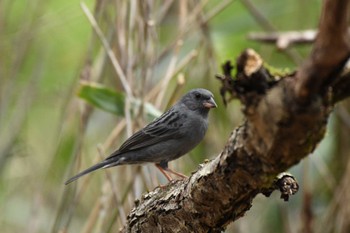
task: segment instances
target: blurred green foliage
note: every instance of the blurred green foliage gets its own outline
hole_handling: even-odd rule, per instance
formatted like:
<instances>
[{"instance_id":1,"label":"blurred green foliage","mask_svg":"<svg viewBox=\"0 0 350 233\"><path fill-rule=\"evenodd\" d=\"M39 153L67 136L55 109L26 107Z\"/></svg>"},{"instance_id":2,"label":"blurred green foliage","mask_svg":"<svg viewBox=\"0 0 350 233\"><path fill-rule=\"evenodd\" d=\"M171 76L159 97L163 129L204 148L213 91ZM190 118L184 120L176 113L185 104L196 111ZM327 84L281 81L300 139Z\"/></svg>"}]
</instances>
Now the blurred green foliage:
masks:
<instances>
[{"instance_id":1,"label":"blurred green foliage","mask_svg":"<svg viewBox=\"0 0 350 233\"><path fill-rule=\"evenodd\" d=\"M78 91L77 95L92 105L103 110L120 116L124 116L124 107L125 97L122 93L116 92L108 88L97 85L85 84L81 84Z\"/></svg>"},{"instance_id":2,"label":"blurred green foliage","mask_svg":"<svg viewBox=\"0 0 350 233\"><path fill-rule=\"evenodd\" d=\"M0 227L1 233L28 232L55 232L67 228L69 232L102 232L113 231L122 225L122 216L132 208L134 200L148 189L152 189L159 184L157 172L150 166L136 167L119 167L110 171L118 193L117 202L99 202L111 192L101 180L103 172L95 174L77 186L64 187L63 182L69 175L97 161L121 144L127 136L124 114L124 94L118 78L93 30L78 2L65 0L59 1L26 0L20 1L2 0L0 4ZM179 1L174 1L161 23L142 31L140 18L125 32L120 28L132 7L124 7L129 1L85 1L94 14L108 41L115 45L120 43L116 53L122 66L127 68L128 58L122 52L136 54L133 67L128 67L134 93L139 97L133 103L133 109L138 109L143 101L147 119L136 113L132 115L134 129L141 127L165 109L171 101L187 90L194 87L206 87L214 92L219 108L211 113L211 125L204 142L188 155L170 165L190 174L206 158L211 158L219 153L232 129L243 121L239 101L233 100L226 109L220 100L218 83L213 75L221 72L220 65L227 60L235 60L242 50L249 47L254 49L273 67L294 70L311 49L308 45L288 49L299 56L295 60L284 52L278 51L273 44L264 44L247 40L247 34L251 32L273 31L269 25L277 31L311 29L317 27L321 4L320 0L305 1L301 0L272 1L258 0L252 2L253 8L249 7L249 1L233 1L205 24L197 23L222 2L218 0L208 1L198 16L198 20L187 21L193 12L187 12L181 46L177 50L172 47L162 56L157 56L176 40L179 30ZM313 198L314 222L321 224L323 220L332 221L321 212L332 213L329 209L335 189L345 173L348 147L344 146L344 138L349 135L349 130L343 127L339 116L333 116L330 121L328 133L317 151L304 163L292 169L301 184L301 191L288 203L282 203L277 193L268 198L258 196L246 216L230 226L226 232L297 232L302 229L303 193L318 193ZM197 54L180 69L173 74L166 87L160 86L169 71L172 58L179 64L193 49ZM150 1L150 12L141 12L151 18L158 17L166 2ZM157 85L164 94L159 101L148 92ZM134 44L119 40L125 33L140 44ZM188 1L189 9L193 9L196 4L207 1ZM177 78L181 73L185 78L185 85L179 85ZM88 222L95 216L97 222L91 230ZM118 208L117 219L103 218L102 215L113 216ZM269 23L257 18L256 11ZM94 208L107 210L102 214ZM114 206L113 212L104 206ZM340 160L332 158L342 155ZM90 81L102 86L91 85Z\"/></svg>"},{"instance_id":3,"label":"blurred green foliage","mask_svg":"<svg viewBox=\"0 0 350 233\"><path fill-rule=\"evenodd\" d=\"M81 83L78 90L77 95L93 106L114 114L120 116L124 116L125 101L125 97L124 93L114 91L110 89L97 84L91 84L93 83L87 84ZM161 115L160 111L155 108L152 104L148 103L144 103L145 111L149 116L151 120ZM134 107L140 107L142 100L133 99L130 104Z\"/></svg>"}]
</instances>

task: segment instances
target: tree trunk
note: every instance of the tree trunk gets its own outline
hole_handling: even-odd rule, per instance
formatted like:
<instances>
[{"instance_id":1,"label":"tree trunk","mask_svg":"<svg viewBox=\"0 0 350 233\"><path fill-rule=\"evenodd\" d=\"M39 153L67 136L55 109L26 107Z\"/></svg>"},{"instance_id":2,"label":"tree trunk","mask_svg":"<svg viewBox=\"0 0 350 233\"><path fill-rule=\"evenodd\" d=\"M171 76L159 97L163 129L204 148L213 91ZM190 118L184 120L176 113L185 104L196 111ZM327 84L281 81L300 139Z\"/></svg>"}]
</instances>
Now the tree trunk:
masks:
<instances>
[{"instance_id":1,"label":"tree trunk","mask_svg":"<svg viewBox=\"0 0 350 233\"><path fill-rule=\"evenodd\" d=\"M228 92L241 100L246 119L242 125L233 131L221 153L214 159L201 165L200 169L187 179L173 182L163 188L158 188L142 197L128 216L127 222L121 232L220 232L231 222L244 215L246 211L250 209L253 198L260 193L267 193L273 184L276 175L296 164L303 158L313 151L324 135L328 117L334 104L350 95L350 75L341 73L350 53L349 39L347 28L349 5L349 1L341 0L325 0L319 26L319 32L310 56L296 73L281 77L274 77L262 66L263 62L259 55L250 49L244 51L236 61L237 73L233 80L231 76L231 68L228 62L224 67L225 74L222 78L223 83L222 94Z\"/></svg>"}]
</instances>

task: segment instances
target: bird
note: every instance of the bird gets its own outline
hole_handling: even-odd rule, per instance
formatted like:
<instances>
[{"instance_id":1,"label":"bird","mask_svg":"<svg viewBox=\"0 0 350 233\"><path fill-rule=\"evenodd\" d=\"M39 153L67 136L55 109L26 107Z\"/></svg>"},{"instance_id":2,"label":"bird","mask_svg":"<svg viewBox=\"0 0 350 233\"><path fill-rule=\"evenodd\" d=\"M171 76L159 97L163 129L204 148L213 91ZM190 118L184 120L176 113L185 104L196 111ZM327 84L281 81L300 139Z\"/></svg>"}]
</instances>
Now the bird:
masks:
<instances>
[{"instance_id":1,"label":"bird","mask_svg":"<svg viewBox=\"0 0 350 233\"><path fill-rule=\"evenodd\" d=\"M218 107L212 94L209 90L198 88L191 90L187 93L167 111L140 130L136 132L130 137L116 150L106 158L98 163L72 177L65 182L66 185L85 175L101 168L108 168L121 165L134 164L155 163L156 166L168 180L170 182L173 178L167 173L171 173L185 179L186 176L173 170L168 167L168 162L176 159L184 155L190 151L200 143L204 137L208 127L208 114L210 109Z\"/></svg>"}]
</instances>

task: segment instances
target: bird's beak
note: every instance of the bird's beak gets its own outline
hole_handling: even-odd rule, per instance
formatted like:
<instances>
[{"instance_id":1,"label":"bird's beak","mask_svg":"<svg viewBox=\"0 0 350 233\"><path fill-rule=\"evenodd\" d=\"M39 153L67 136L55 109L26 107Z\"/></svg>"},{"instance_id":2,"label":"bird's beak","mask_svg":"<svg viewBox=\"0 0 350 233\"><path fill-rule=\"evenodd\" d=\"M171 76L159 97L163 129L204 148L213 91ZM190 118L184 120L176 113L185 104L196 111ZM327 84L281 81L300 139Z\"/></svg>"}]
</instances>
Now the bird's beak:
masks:
<instances>
[{"instance_id":1,"label":"bird's beak","mask_svg":"<svg viewBox=\"0 0 350 233\"><path fill-rule=\"evenodd\" d=\"M217 105L214 100L212 96L209 100L204 101L203 105L204 107L209 109L212 108L216 108L217 106Z\"/></svg>"}]
</instances>

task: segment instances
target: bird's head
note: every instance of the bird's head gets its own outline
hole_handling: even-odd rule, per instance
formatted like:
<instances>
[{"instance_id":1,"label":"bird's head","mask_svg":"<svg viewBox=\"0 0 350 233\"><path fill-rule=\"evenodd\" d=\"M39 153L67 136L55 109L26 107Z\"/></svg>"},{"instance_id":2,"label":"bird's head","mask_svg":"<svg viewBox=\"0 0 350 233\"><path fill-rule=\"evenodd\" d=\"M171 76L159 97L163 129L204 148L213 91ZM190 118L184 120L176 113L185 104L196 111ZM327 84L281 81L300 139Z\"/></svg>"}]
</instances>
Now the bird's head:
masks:
<instances>
[{"instance_id":1,"label":"bird's head","mask_svg":"<svg viewBox=\"0 0 350 233\"><path fill-rule=\"evenodd\" d=\"M217 105L214 100L213 95L211 92L205 89L197 88L199 89L194 89L190 91L182 97L181 102L185 104L188 108L194 111L198 111L200 112L207 113L211 108L215 108L218 106Z\"/></svg>"}]
</instances>

